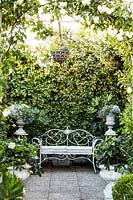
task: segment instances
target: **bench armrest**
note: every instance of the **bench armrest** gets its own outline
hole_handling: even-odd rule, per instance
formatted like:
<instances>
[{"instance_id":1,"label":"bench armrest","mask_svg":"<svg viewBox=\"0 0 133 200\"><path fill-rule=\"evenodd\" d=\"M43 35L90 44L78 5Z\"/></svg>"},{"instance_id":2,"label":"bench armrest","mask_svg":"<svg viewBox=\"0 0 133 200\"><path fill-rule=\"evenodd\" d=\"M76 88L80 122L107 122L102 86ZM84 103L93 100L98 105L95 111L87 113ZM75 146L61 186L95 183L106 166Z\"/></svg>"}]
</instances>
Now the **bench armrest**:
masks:
<instances>
[{"instance_id":1,"label":"bench armrest","mask_svg":"<svg viewBox=\"0 0 133 200\"><path fill-rule=\"evenodd\" d=\"M35 144L39 144L41 147L42 143L42 140L39 138L35 137L32 139L32 143Z\"/></svg>"},{"instance_id":2,"label":"bench armrest","mask_svg":"<svg viewBox=\"0 0 133 200\"><path fill-rule=\"evenodd\" d=\"M97 143L98 142L103 140L104 139L97 138L95 140L94 138L92 145L92 149L94 150Z\"/></svg>"}]
</instances>

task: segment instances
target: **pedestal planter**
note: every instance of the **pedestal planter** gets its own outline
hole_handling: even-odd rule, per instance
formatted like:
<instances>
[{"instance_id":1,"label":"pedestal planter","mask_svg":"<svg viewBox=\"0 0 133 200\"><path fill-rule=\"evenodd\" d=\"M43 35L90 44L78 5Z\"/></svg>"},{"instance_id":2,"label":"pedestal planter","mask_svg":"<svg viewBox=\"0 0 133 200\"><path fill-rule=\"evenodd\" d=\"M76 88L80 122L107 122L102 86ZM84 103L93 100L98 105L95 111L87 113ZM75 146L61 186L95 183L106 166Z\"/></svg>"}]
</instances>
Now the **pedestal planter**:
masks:
<instances>
[{"instance_id":1,"label":"pedestal planter","mask_svg":"<svg viewBox=\"0 0 133 200\"><path fill-rule=\"evenodd\" d=\"M20 169L22 170L18 169L14 169L11 165L11 167L8 167L8 171L12 174L14 174L19 178L23 180L27 179L30 175L30 173L28 169Z\"/></svg>"},{"instance_id":2,"label":"pedestal planter","mask_svg":"<svg viewBox=\"0 0 133 200\"><path fill-rule=\"evenodd\" d=\"M14 135L23 136L24 135L28 135L23 128L25 124L25 123L22 118L18 118L20 119L17 119L16 124L18 125L19 129L15 131Z\"/></svg>"},{"instance_id":3,"label":"pedestal planter","mask_svg":"<svg viewBox=\"0 0 133 200\"><path fill-rule=\"evenodd\" d=\"M115 131L113 130L112 129L115 123L115 119L114 115L107 115L106 118L106 124L108 127L108 129L105 133L106 136L116 136L117 135Z\"/></svg>"},{"instance_id":4,"label":"pedestal planter","mask_svg":"<svg viewBox=\"0 0 133 200\"><path fill-rule=\"evenodd\" d=\"M99 167L101 170L99 174L105 181L107 181L108 184L106 186L104 190L104 200L113 200L112 193L112 188L114 185L116 180L122 176L120 173L116 172L115 171L113 166L110 166L110 170L108 170L103 166L105 165L100 165Z\"/></svg>"},{"instance_id":5,"label":"pedestal planter","mask_svg":"<svg viewBox=\"0 0 133 200\"><path fill-rule=\"evenodd\" d=\"M108 182L115 181L122 176L121 175L121 174L117 172L115 172L114 167L115 166L110 166L110 167L109 171L108 169L106 169L104 165L100 165L99 167L101 170L99 174L102 178Z\"/></svg>"}]
</instances>

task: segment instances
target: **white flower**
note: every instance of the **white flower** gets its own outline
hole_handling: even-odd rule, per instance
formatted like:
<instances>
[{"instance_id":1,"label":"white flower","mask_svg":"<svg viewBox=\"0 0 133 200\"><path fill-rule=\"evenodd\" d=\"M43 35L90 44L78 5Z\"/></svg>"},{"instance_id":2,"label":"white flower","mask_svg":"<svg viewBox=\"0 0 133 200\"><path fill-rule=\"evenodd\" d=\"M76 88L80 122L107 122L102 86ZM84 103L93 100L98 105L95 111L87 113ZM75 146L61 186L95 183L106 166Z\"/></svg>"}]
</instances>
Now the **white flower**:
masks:
<instances>
[{"instance_id":1,"label":"white flower","mask_svg":"<svg viewBox=\"0 0 133 200\"><path fill-rule=\"evenodd\" d=\"M106 8L106 12L109 16L113 11L114 10L107 7Z\"/></svg>"},{"instance_id":2,"label":"white flower","mask_svg":"<svg viewBox=\"0 0 133 200\"><path fill-rule=\"evenodd\" d=\"M21 5L23 2L23 0L17 0L16 3L16 5Z\"/></svg>"},{"instance_id":3,"label":"white flower","mask_svg":"<svg viewBox=\"0 0 133 200\"><path fill-rule=\"evenodd\" d=\"M108 33L113 36L116 36L118 32L118 30L113 28L110 26L108 29Z\"/></svg>"},{"instance_id":4,"label":"white flower","mask_svg":"<svg viewBox=\"0 0 133 200\"><path fill-rule=\"evenodd\" d=\"M3 116L6 117L8 116L16 118L21 117L23 116L24 112L26 109L27 108L28 108L30 107L24 104L13 104L7 108L3 111Z\"/></svg>"},{"instance_id":5,"label":"white flower","mask_svg":"<svg viewBox=\"0 0 133 200\"><path fill-rule=\"evenodd\" d=\"M121 33L119 33L116 35L117 39L117 40L122 41L123 39L123 37Z\"/></svg>"},{"instance_id":6,"label":"white flower","mask_svg":"<svg viewBox=\"0 0 133 200\"><path fill-rule=\"evenodd\" d=\"M8 145L9 150L10 149L14 149L16 145L14 142L10 142Z\"/></svg>"},{"instance_id":7,"label":"white flower","mask_svg":"<svg viewBox=\"0 0 133 200\"><path fill-rule=\"evenodd\" d=\"M67 2L60 2L60 7L63 8L67 6Z\"/></svg>"},{"instance_id":8,"label":"white flower","mask_svg":"<svg viewBox=\"0 0 133 200\"><path fill-rule=\"evenodd\" d=\"M130 38L133 36L133 32L131 32L127 31L126 33L125 31L125 35Z\"/></svg>"},{"instance_id":9,"label":"white flower","mask_svg":"<svg viewBox=\"0 0 133 200\"><path fill-rule=\"evenodd\" d=\"M113 11L112 7L111 9L104 5L100 6L102 5L100 5L97 7L99 12L102 14L106 13L107 14L111 14Z\"/></svg>"},{"instance_id":10,"label":"white flower","mask_svg":"<svg viewBox=\"0 0 133 200\"><path fill-rule=\"evenodd\" d=\"M105 5L101 6L100 4L97 8L98 8L98 10L101 14L105 13L106 7Z\"/></svg>"},{"instance_id":11,"label":"white flower","mask_svg":"<svg viewBox=\"0 0 133 200\"><path fill-rule=\"evenodd\" d=\"M130 87L127 88L127 92L128 94L132 93L132 88Z\"/></svg>"},{"instance_id":12,"label":"white flower","mask_svg":"<svg viewBox=\"0 0 133 200\"><path fill-rule=\"evenodd\" d=\"M85 6L86 5L90 5L91 0L82 0L82 4Z\"/></svg>"},{"instance_id":13,"label":"white flower","mask_svg":"<svg viewBox=\"0 0 133 200\"><path fill-rule=\"evenodd\" d=\"M99 23L99 18L100 17L96 16L93 18L94 22L95 23Z\"/></svg>"},{"instance_id":14,"label":"white flower","mask_svg":"<svg viewBox=\"0 0 133 200\"><path fill-rule=\"evenodd\" d=\"M23 190L23 194L25 197L26 192L24 187Z\"/></svg>"},{"instance_id":15,"label":"white flower","mask_svg":"<svg viewBox=\"0 0 133 200\"><path fill-rule=\"evenodd\" d=\"M6 117L10 115L11 114L11 110L6 108L2 113L4 117Z\"/></svg>"},{"instance_id":16,"label":"white flower","mask_svg":"<svg viewBox=\"0 0 133 200\"><path fill-rule=\"evenodd\" d=\"M133 0L125 0L125 2L129 4L132 3L133 3Z\"/></svg>"}]
</instances>

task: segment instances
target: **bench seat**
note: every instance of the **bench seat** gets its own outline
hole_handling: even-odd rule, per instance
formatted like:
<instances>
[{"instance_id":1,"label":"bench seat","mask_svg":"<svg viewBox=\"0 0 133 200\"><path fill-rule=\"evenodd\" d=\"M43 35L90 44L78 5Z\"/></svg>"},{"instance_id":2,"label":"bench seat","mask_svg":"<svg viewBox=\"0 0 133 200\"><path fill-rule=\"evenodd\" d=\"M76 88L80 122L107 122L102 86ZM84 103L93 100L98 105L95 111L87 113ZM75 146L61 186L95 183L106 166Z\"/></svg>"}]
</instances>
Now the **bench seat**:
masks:
<instances>
[{"instance_id":1,"label":"bench seat","mask_svg":"<svg viewBox=\"0 0 133 200\"><path fill-rule=\"evenodd\" d=\"M92 147L90 146L41 146L41 154L47 155L50 154L55 154L68 155L72 154L77 155L92 155L93 153Z\"/></svg>"}]
</instances>

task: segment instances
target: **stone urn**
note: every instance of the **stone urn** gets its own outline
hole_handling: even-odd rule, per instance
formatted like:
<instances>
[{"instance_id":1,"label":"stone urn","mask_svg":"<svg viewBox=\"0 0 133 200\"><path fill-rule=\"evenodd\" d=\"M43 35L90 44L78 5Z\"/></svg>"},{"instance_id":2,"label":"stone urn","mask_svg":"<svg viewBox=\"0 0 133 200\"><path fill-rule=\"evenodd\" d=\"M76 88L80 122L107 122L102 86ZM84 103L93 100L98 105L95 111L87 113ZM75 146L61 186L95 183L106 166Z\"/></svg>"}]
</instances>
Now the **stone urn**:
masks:
<instances>
[{"instance_id":1,"label":"stone urn","mask_svg":"<svg viewBox=\"0 0 133 200\"><path fill-rule=\"evenodd\" d=\"M113 130L112 130L115 123L115 116L113 115L107 115L106 118L106 124L108 127L108 129L105 133L106 136L117 136L116 132Z\"/></svg>"},{"instance_id":2,"label":"stone urn","mask_svg":"<svg viewBox=\"0 0 133 200\"><path fill-rule=\"evenodd\" d=\"M23 136L24 135L28 135L23 128L25 124L25 123L22 118L18 118L16 122L16 123L18 126L19 127L18 130L15 131L14 135Z\"/></svg>"},{"instance_id":3,"label":"stone urn","mask_svg":"<svg viewBox=\"0 0 133 200\"><path fill-rule=\"evenodd\" d=\"M105 169L107 168L103 165L100 165L99 167L100 169L100 173L99 174L104 180L108 182L115 181L122 176L121 175L121 174L117 172L115 172L114 167L115 166L110 166L110 169Z\"/></svg>"},{"instance_id":4,"label":"stone urn","mask_svg":"<svg viewBox=\"0 0 133 200\"><path fill-rule=\"evenodd\" d=\"M23 180L27 179L30 175L29 169L32 167L28 168L26 168L22 169L24 168L20 169L16 169L12 166L10 167L8 167L8 171L12 174L14 174L19 178Z\"/></svg>"}]
</instances>

